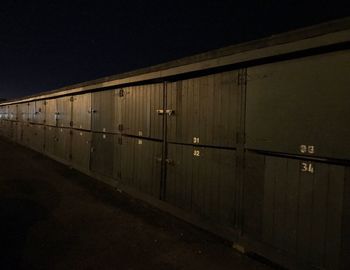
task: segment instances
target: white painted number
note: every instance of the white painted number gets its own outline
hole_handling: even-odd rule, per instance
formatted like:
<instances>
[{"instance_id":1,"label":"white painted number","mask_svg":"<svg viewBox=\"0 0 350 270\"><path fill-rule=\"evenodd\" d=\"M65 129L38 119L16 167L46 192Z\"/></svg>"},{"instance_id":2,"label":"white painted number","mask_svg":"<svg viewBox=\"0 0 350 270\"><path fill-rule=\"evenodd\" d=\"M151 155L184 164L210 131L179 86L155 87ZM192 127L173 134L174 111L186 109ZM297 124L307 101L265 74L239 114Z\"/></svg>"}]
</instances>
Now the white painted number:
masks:
<instances>
[{"instance_id":1,"label":"white painted number","mask_svg":"<svg viewBox=\"0 0 350 270\"><path fill-rule=\"evenodd\" d=\"M314 167L312 163L308 162L302 162L301 165L301 171L303 172L314 173Z\"/></svg>"},{"instance_id":2,"label":"white painted number","mask_svg":"<svg viewBox=\"0 0 350 270\"><path fill-rule=\"evenodd\" d=\"M200 151L198 150L194 150L193 155L199 157L200 155Z\"/></svg>"},{"instance_id":3,"label":"white painted number","mask_svg":"<svg viewBox=\"0 0 350 270\"><path fill-rule=\"evenodd\" d=\"M309 145L308 148L308 153L310 154L314 154L315 150L315 147L313 145Z\"/></svg>"},{"instance_id":4,"label":"white painted number","mask_svg":"<svg viewBox=\"0 0 350 270\"><path fill-rule=\"evenodd\" d=\"M301 153L306 154L306 153L310 154L314 154L315 152L315 146L313 145L300 145L300 148L299 149Z\"/></svg>"},{"instance_id":5,"label":"white painted number","mask_svg":"<svg viewBox=\"0 0 350 270\"><path fill-rule=\"evenodd\" d=\"M199 137L193 137L193 142L194 144L198 144L199 142Z\"/></svg>"},{"instance_id":6,"label":"white painted number","mask_svg":"<svg viewBox=\"0 0 350 270\"><path fill-rule=\"evenodd\" d=\"M302 153L306 153L307 147L306 145L300 145L300 152Z\"/></svg>"}]
</instances>

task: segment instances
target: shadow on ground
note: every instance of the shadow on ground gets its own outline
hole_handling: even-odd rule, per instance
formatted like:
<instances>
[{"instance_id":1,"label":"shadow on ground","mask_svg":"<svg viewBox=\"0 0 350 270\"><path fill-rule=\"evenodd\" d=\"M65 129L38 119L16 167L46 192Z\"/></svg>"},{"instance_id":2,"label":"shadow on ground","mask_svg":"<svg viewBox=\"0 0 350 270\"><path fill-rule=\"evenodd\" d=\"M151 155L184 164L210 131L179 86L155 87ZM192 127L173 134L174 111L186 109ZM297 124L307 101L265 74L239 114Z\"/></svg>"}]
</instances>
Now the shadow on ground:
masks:
<instances>
[{"instance_id":1,"label":"shadow on ground","mask_svg":"<svg viewBox=\"0 0 350 270\"><path fill-rule=\"evenodd\" d=\"M41 220L46 219L49 214L48 210L35 202L28 200L15 198L11 199L0 199L0 240L2 244L2 251L0 257L2 264L2 269L19 269L21 265L21 260L23 256L23 253L27 238L27 235L31 227Z\"/></svg>"},{"instance_id":2,"label":"shadow on ground","mask_svg":"<svg viewBox=\"0 0 350 270\"><path fill-rule=\"evenodd\" d=\"M272 268L234 252L226 242L219 238L129 197L114 191L105 185L34 152L0 140L0 241L1 245L0 260L0 270L39 269L61 270L59 269L134 270L177 270L181 269L192 270L233 270L266 270Z\"/></svg>"},{"instance_id":3,"label":"shadow on ground","mask_svg":"<svg viewBox=\"0 0 350 270\"><path fill-rule=\"evenodd\" d=\"M0 252L1 269L20 269L27 241L28 234L33 226L40 222L50 218L50 214L59 203L59 195L50 184L44 181L27 177L27 179L17 179L2 180L0 187L0 240L2 248L2 252ZM51 195L47 199L47 194Z\"/></svg>"}]
</instances>

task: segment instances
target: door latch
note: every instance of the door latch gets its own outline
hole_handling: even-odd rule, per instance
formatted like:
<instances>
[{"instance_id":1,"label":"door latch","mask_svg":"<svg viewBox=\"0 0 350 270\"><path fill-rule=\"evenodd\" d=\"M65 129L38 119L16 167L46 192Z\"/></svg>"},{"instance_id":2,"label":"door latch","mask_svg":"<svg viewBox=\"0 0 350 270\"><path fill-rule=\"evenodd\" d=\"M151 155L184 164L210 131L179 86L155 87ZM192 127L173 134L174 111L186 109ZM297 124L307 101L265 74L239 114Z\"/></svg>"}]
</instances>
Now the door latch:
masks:
<instances>
[{"instance_id":1,"label":"door latch","mask_svg":"<svg viewBox=\"0 0 350 270\"><path fill-rule=\"evenodd\" d=\"M161 115L168 114L166 115L170 116L175 114L175 110L167 109L168 110L159 109L155 111L159 114L157 115Z\"/></svg>"},{"instance_id":2,"label":"door latch","mask_svg":"<svg viewBox=\"0 0 350 270\"><path fill-rule=\"evenodd\" d=\"M169 165L175 166L173 165L175 165L175 161L171 159L166 159L165 162Z\"/></svg>"},{"instance_id":3,"label":"door latch","mask_svg":"<svg viewBox=\"0 0 350 270\"><path fill-rule=\"evenodd\" d=\"M169 109L164 112L169 116L175 115L175 110L173 110Z\"/></svg>"}]
</instances>

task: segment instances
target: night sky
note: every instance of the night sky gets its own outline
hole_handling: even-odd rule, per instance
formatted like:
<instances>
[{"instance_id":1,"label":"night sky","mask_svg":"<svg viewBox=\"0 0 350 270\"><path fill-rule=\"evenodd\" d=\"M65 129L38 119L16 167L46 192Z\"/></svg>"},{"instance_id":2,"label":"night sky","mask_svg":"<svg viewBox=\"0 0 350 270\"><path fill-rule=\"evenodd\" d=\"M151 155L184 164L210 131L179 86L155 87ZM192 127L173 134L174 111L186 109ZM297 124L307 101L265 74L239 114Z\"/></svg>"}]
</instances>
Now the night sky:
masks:
<instances>
[{"instance_id":1,"label":"night sky","mask_svg":"<svg viewBox=\"0 0 350 270\"><path fill-rule=\"evenodd\" d=\"M13 98L51 90L71 84L98 78L160 63L217 48L266 36L277 33L350 15L350 5L342 6L333 1L318 1L313 4L309 1L202 1L195 2L167 1L115 1L111 2L95 1L71 1L68 5L61 1L13 1L1 1L0 16L0 97Z\"/></svg>"}]
</instances>

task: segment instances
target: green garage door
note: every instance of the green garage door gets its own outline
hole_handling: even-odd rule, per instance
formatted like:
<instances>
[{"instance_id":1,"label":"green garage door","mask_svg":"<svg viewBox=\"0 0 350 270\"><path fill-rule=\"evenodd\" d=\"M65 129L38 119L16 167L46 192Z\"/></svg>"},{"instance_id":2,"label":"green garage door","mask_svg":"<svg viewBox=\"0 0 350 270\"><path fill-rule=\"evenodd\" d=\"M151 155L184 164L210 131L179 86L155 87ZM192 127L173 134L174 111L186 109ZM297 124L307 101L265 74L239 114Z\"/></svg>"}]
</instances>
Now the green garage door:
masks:
<instances>
[{"instance_id":1,"label":"green garage door","mask_svg":"<svg viewBox=\"0 0 350 270\"><path fill-rule=\"evenodd\" d=\"M350 115L349 99L350 95L349 87L350 83L350 51L344 51L332 53L259 66L248 69L246 129L246 148L294 154L302 154L341 159L350 159L350 126L348 122Z\"/></svg>"}]
</instances>

